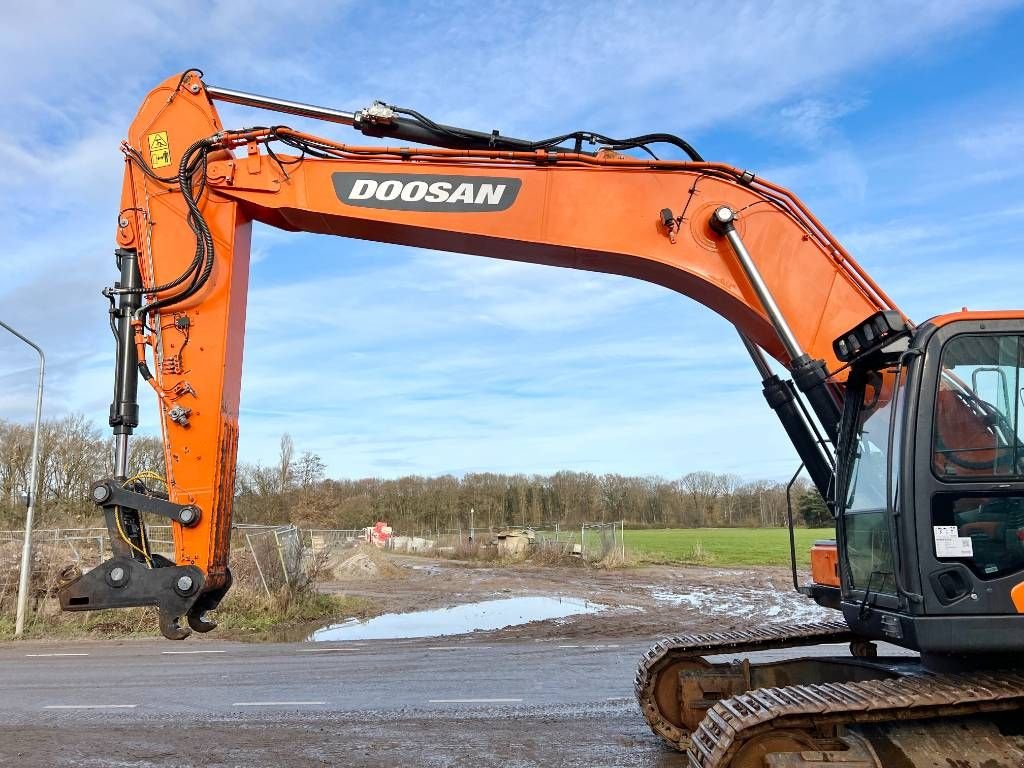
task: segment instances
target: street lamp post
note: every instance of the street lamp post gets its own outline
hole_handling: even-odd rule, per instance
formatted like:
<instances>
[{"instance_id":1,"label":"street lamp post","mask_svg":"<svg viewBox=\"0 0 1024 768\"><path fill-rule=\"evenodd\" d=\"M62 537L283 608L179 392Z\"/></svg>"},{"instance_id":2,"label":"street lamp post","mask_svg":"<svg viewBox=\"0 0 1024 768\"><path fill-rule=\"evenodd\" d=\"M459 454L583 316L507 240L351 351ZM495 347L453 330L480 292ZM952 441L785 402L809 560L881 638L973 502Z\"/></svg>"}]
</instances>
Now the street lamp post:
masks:
<instances>
[{"instance_id":1,"label":"street lamp post","mask_svg":"<svg viewBox=\"0 0 1024 768\"><path fill-rule=\"evenodd\" d=\"M45 365L45 357L41 347L5 323L0 320L0 326L33 348L39 354L39 371L33 437L30 462L30 470L25 527L17 601L15 638L23 634L27 606L31 566L31 539L35 507L38 469L39 436L40 432Z\"/></svg>"}]
</instances>

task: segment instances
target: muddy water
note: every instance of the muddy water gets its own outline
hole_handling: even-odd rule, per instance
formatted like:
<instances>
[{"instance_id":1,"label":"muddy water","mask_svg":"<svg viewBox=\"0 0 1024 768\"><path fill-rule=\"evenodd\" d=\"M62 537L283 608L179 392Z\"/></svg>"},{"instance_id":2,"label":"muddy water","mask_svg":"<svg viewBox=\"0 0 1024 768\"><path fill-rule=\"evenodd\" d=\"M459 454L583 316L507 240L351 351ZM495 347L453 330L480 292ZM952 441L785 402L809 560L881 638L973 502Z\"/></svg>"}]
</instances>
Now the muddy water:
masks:
<instances>
[{"instance_id":1,"label":"muddy water","mask_svg":"<svg viewBox=\"0 0 1024 768\"><path fill-rule=\"evenodd\" d=\"M315 641L349 641L356 640L435 637L457 635L480 630L495 630L536 621L555 619L584 614L593 614L604 610L606 606L581 599L560 597L529 596L483 601L434 610L387 614L365 621L353 619L315 631L308 639Z\"/></svg>"},{"instance_id":2,"label":"muddy water","mask_svg":"<svg viewBox=\"0 0 1024 768\"><path fill-rule=\"evenodd\" d=\"M658 602L692 609L707 617L725 617L736 620L742 619L770 623L798 623L818 621L837 618L835 612L818 606L806 597L793 591L782 591L771 588L696 586L678 591L652 586L649 593Z\"/></svg>"}]
</instances>

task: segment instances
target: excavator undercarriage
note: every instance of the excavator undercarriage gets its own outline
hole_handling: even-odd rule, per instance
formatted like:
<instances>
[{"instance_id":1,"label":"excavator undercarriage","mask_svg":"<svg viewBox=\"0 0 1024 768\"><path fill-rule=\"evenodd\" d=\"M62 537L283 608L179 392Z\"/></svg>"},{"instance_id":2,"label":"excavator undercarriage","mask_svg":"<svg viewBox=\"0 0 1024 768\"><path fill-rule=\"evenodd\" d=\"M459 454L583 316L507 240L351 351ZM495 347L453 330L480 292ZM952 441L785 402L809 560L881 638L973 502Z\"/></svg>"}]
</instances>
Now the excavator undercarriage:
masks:
<instances>
[{"instance_id":1,"label":"excavator undercarriage","mask_svg":"<svg viewBox=\"0 0 1024 768\"><path fill-rule=\"evenodd\" d=\"M652 730L674 749L687 752L690 768L806 768L829 765L857 768L908 768L912 766L954 766L958 768L1018 768L1024 764L1024 731L1017 725L1024 702L1024 675L1003 669L972 672L944 673L928 670L917 655L877 657L875 645L851 633L844 622L827 622L673 637L663 640L646 652L635 677L635 691L640 708ZM828 650L838 655L780 659L775 652L808 647ZM710 661L738 654L759 654L763 660ZM963 754L965 738L971 742L970 757L946 758ZM838 656L848 642L851 655Z\"/></svg>"}]
</instances>

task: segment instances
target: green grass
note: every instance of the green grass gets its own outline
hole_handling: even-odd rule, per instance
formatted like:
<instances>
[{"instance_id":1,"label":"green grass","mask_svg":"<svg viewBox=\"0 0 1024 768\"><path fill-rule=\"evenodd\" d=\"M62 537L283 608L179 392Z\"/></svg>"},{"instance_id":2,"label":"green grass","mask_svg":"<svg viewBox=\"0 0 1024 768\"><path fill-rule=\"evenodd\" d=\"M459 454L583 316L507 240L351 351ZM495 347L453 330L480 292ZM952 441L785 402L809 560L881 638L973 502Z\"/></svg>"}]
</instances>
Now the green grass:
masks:
<instances>
[{"instance_id":1,"label":"green grass","mask_svg":"<svg viewBox=\"0 0 1024 768\"><path fill-rule=\"evenodd\" d=\"M789 541L787 529L713 528L687 529L625 530L625 545L639 560L650 562L710 564L721 566L789 565ZM834 530L830 528L810 529L797 528L795 534L798 562L805 566L809 565L809 550L814 540L834 538Z\"/></svg>"},{"instance_id":2,"label":"green grass","mask_svg":"<svg viewBox=\"0 0 1024 768\"><path fill-rule=\"evenodd\" d=\"M211 615L218 623L222 636L234 639L267 639L265 635L295 629L308 633L309 626L330 619L343 619L355 616L361 618L376 613L373 603L366 598L328 594L312 591L306 592L291 600L276 598L267 599L261 594L249 594L239 591L228 595L220 609Z\"/></svg>"},{"instance_id":3,"label":"green grass","mask_svg":"<svg viewBox=\"0 0 1024 768\"><path fill-rule=\"evenodd\" d=\"M263 640L303 638L315 624L334 619L340 620L353 616L362 618L377 613L374 604L365 598L325 594L313 591L303 592L291 599L278 596L267 598L263 595L236 590L230 593L221 608L211 615L218 624L216 635L219 639ZM160 637L156 610L151 608L136 608L73 613L60 613L51 603L45 611L31 614L25 628L24 639L55 639ZM0 641L13 639L15 624L13 615L4 611L0 616Z\"/></svg>"}]
</instances>

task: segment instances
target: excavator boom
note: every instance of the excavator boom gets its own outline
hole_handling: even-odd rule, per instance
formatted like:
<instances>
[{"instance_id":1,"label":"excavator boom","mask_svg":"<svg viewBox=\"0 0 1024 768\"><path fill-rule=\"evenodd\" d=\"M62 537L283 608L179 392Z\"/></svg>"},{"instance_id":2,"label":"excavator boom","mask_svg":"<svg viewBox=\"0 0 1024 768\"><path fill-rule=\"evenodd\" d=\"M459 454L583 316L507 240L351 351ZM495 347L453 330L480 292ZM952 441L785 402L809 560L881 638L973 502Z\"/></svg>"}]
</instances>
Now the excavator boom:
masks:
<instances>
[{"instance_id":1,"label":"excavator boom","mask_svg":"<svg viewBox=\"0 0 1024 768\"><path fill-rule=\"evenodd\" d=\"M836 747L872 766L868 741L845 741L844 728L892 721L1019 711L1024 701L1018 677L974 673L1023 651L1017 614L1024 611L1024 544L1024 449L1011 396L1002 413L976 391L979 374L1007 382L1024 371L1024 314L962 312L915 327L795 195L749 172L703 159L686 141L664 133L618 140L581 130L535 142L437 124L416 111L380 104L352 113L206 85L196 69L168 79L147 95L124 141L125 172L116 236L120 281L107 291L118 349L110 422L116 438L115 475L93 485L93 497L105 514L115 557L60 589L61 606L69 610L156 604L168 639L205 630L216 626L205 618L230 588L229 555L251 231L254 220L275 227L626 276L665 286L710 308L735 326L761 377L764 392L818 489L836 511L838 543L822 546L825 580L802 589L820 604L843 610L845 622L671 638L648 652L636 679L637 698L653 730L698 766L760 766L764 754ZM130 436L138 424L137 386L141 377L159 400L166 459L166 495L154 494L143 477L125 477ZM218 100L351 126L369 136L419 144L352 145L277 125L225 130L214 104ZM860 659L714 665L701 654L773 650L849 640ZM176 544L174 562L150 551L142 515L170 519ZM923 661L873 660L877 638L926 652ZM654 142L673 144L687 159L659 161L648 148ZM791 374L792 382L773 372L767 354ZM971 537L987 537L974 557ZM956 660L973 653L968 670Z\"/></svg>"},{"instance_id":2,"label":"excavator boom","mask_svg":"<svg viewBox=\"0 0 1024 768\"><path fill-rule=\"evenodd\" d=\"M895 309L893 303L791 193L746 172L718 163L640 159L606 149L595 154L557 149L460 149L429 147L351 146L281 127L228 131L222 126L212 96L245 102L246 94L205 87L198 72L170 78L147 96L124 142L125 176L116 236L123 274L118 299L136 299L124 312L136 351L124 350L122 372L137 365L160 399L170 503L186 509L187 522L172 515L177 565L199 568L205 593L222 587L226 580L252 221L286 230L322 233L635 277L681 292L729 319L749 342L791 368L798 353L817 363L822 391L825 370L840 369L829 386L841 386L844 374L832 348L832 339L876 312ZM776 331L760 294L728 241L712 229L712 213L724 206L735 212L735 227L761 280L788 324L790 343ZM111 421L124 443L136 407L129 383L116 392ZM306 115L312 110L349 122L350 114L272 100L254 102ZM105 503L113 507L123 489L114 488ZM142 286L124 292L134 279Z\"/></svg>"}]
</instances>

